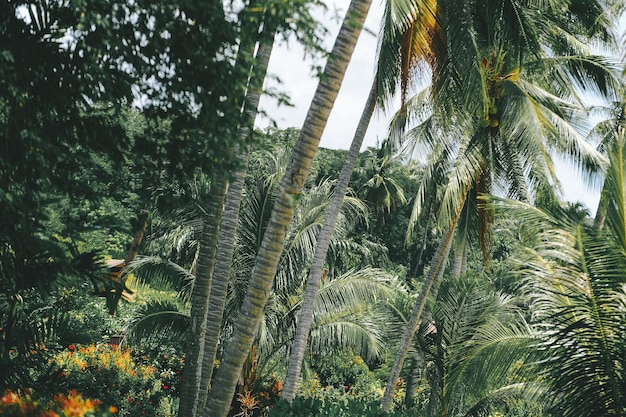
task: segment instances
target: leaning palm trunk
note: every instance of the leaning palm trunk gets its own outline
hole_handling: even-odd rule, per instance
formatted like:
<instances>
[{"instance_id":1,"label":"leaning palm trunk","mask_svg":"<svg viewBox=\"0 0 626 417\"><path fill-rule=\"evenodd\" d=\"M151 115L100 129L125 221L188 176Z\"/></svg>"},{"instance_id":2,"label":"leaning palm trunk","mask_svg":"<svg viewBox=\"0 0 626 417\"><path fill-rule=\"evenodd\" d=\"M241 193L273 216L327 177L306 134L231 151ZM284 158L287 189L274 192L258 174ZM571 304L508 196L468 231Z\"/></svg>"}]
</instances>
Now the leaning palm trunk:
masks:
<instances>
[{"instance_id":1,"label":"leaning palm trunk","mask_svg":"<svg viewBox=\"0 0 626 417\"><path fill-rule=\"evenodd\" d=\"M383 398L381 402L381 408L387 413L390 409L393 395L398 377L399 377L403 364L421 320L421 316L428 296L431 290L441 279L445 270L445 266L452 246L455 230L462 210L458 209L439 245L434 255L430 270L422 285L409 321L406 328L393 364ZM467 199L467 191L463 196L463 200ZM462 207L464 202L462 202L457 206Z\"/></svg>"},{"instance_id":2,"label":"leaning palm trunk","mask_svg":"<svg viewBox=\"0 0 626 417\"><path fill-rule=\"evenodd\" d=\"M305 293L289 360L287 372L281 398L291 402L295 397L300 376L302 364L313 319L313 314L316 298L320 288L324 265L333 232L356 161L366 132L375 108L376 100L376 84L374 83L371 88L368 98L336 186L321 230L317 240L317 244L307 280Z\"/></svg>"},{"instance_id":3,"label":"leaning palm trunk","mask_svg":"<svg viewBox=\"0 0 626 417\"><path fill-rule=\"evenodd\" d=\"M450 275L455 278L460 277L465 272L466 266L467 252L467 248L465 244L460 244L454 249L454 253L450 270Z\"/></svg>"},{"instance_id":4,"label":"leaning palm trunk","mask_svg":"<svg viewBox=\"0 0 626 417\"><path fill-rule=\"evenodd\" d=\"M181 396L178 417L192 417L196 415L199 403L201 380L201 363L204 351L204 335L206 330L207 302L210 293L212 272L215 264L215 256L219 225L222 214L227 185L226 179L222 177L217 179L211 185L212 191L207 204L200 241L200 251L198 255L197 268L191 299L191 305L189 337L181 388Z\"/></svg>"},{"instance_id":5,"label":"leaning palm trunk","mask_svg":"<svg viewBox=\"0 0 626 417\"><path fill-rule=\"evenodd\" d=\"M210 364L206 364L205 356L214 358L215 354L213 344L217 344L217 338L211 339L213 333L206 335L209 298L213 290L213 271L217 260L216 256L219 236L219 232L228 186L228 178L220 177L215 179L208 205L200 243L200 251L198 255L198 266L192 298L191 322L187 355L183 382L181 389L181 399L179 408L178 417L195 417L203 407L205 402L214 359L210 359ZM258 21L247 27L249 32L245 38L245 43L241 48L242 52L238 55L236 65L246 65L246 58L253 52L257 39L259 24ZM223 296L220 292L220 286L224 283L219 283L215 297ZM210 340L208 350L205 354L206 340ZM230 154L234 154L234 149L229 149ZM218 326L221 324L221 313ZM214 300L212 307L218 302ZM211 327L210 332L216 331ZM256 106L258 108L258 97Z\"/></svg>"},{"instance_id":6,"label":"leaning palm trunk","mask_svg":"<svg viewBox=\"0 0 626 417\"><path fill-rule=\"evenodd\" d=\"M602 230L604 227L607 211L607 202L611 197L608 192L605 184L601 191L600 198L594 219L594 227L598 230ZM615 137L619 136L626 126L626 102L619 103L619 111L614 121L615 125L613 132L614 132ZM602 143L608 147L607 138L605 138ZM614 140L614 137L609 138Z\"/></svg>"},{"instance_id":7,"label":"leaning palm trunk","mask_svg":"<svg viewBox=\"0 0 626 417\"><path fill-rule=\"evenodd\" d=\"M264 308L269 297L280 256L282 252L287 231L291 222L320 140L352 54L371 4L371 0L352 0L308 112L290 161L282 180L280 188L251 276L247 292L233 329L233 334L226 348L207 400L204 415L212 417L222 417L227 415L233 396L237 380L260 324Z\"/></svg>"},{"instance_id":8,"label":"leaning palm trunk","mask_svg":"<svg viewBox=\"0 0 626 417\"><path fill-rule=\"evenodd\" d=\"M200 386L200 403L202 408L205 404L214 367L226 298L229 279L229 273L233 258L235 246L235 238L243 192L248 154L237 155L240 160L239 168L231 180L226 196L224 214L222 220L216 257L216 264L214 269L207 316L207 322L205 334L205 347L202 365L202 374ZM265 77L274 43L273 39L265 43L260 43L255 62L255 70L247 94L245 112L246 120L239 133L241 143L248 139L257 114L262 87Z\"/></svg>"}]
</instances>

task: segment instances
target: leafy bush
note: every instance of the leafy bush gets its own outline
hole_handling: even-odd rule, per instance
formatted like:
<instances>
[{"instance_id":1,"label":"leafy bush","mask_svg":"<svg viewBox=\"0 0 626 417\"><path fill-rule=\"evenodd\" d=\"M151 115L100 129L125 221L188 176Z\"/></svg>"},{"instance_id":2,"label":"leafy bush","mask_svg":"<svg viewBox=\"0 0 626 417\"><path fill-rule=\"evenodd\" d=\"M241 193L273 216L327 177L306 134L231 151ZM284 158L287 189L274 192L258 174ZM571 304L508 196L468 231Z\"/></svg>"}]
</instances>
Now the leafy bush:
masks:
<instances>
[{"instance_id":1,"label":"leafy bush","mask_svg":"<svg viewBox=\"0 0 626 417\"><path fill-rule=\"evenodd\" d=\"M345 399L345 401L331 402L313 398L308 398L296 397L291 404L285 401L280 401L271 409L267 412L267 417L320 417L324 416L335 417L396 417L405 416L399 411L387 413L380 410L380 400L368 401L361 399Z\"/></svg>"},{"instance_id":2,"label":"leafy bush","mask_svg":"<svg viewBox=\"0 0 626 417\"><path fill-rule=\"evenodd\" d=\"M370 390L378 385L378 382L361 356L357 355L350 349L346 349L330 355L320 356L314 357L312 362L311 367L316 373L322 388L330 387L347 391L353 390L357 388L360 390Z\"/></svg>"},{"instance_id":3,"label":"leafy bush","mask_svg":"<svg viewBox=\"0 0 626 417\"><path fill-rule=\"evenodd\" d=\"M33 399L29 393L7 391L0 399L0 414L6 417L101 417L110 416L117 412L117 408L113 406L108 407L107 411L99 411L101 401L85 398L76 391L71 391L68 395L62 394L56 394L53 400L44 404Z\"/></svg>"},{"instance_id":4,"label":"leafy bush","mask_svg":"<svg viewBox=\"0 0 626 417\"><path fill-rule=\"evenodd\" d=\"M75 389L90 397L116 407L120 416L160 416L166 414L164 408L174 407L171 395L176 392L175 382L179 380L180 363L178 359L176 369L168 368L171 364L167 358L151 363L145 359L141 359L141 363L133 359L129 350L122 350L115 346L104 345L72 346L55 355L49 368L40 378L47 384L41 386L45 394L45 387L52 387L56 390L70 390Z\"/></svg>"}]
</instances>

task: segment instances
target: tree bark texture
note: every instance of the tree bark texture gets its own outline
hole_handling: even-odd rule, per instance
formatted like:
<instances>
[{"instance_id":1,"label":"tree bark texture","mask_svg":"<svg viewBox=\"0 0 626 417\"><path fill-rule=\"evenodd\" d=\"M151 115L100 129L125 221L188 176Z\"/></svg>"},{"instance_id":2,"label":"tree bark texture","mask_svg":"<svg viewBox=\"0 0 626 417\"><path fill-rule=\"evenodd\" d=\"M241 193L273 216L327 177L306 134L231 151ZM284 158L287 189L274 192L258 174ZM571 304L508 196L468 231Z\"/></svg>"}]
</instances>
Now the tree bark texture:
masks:
<instances>
[{"instance_id":1,"label":"tree bark texture","mask_svg":"<svg viewBox=\"0 0 626 417\"><path fill-rule=\"evenodd\" d=\"M301 372L301 368L313 319L314 306L320 287L326 257L335 226L361 146L376 105L376 84L374 83L371 88L368 98L344 164L333 193L329 207L326 213L324 223L317 239L317 244L307 280L305 293L291 350L286 377L281 398L290 402L294 399L297 392L297 387Z\"/></svg>"},{"instance_id":2,"label":"tree bark texture","mask_svg":"<svg viewBox=\"0 0 626 417\"><path fill-rule=\"evenodd\" d=\"M216 356L227 292L230 272L235 248L235 239L246 174L248 153L237 155L240 159L240 168L233 176L226 195L224 212L221 224L216 259L216 264L214 269L207 316L204 357L202 363L202 374L200 392L200 405L204 407L208 393ZM245 115L246 119L239 132L242 143L248 139L257 114L262 88L274 43L273 37L269 42L260 44L255 61L255 70L246 96Z\"/></svg>"},{"instance_id":3,"label":"tree bark texture","mask_svg":"<svg viewBox=\"0 0 626 417\"><path fill-rule=\"evenodd\" d=\"M212 417L225 417L228 412L234 393L239 374L250 349L262 318L265 305L268 300L287 231L291 222L321 137L340 87L347 67L371 4L371 0L352 0L343 23L308 112L290 161L282 181L262 243L251 276L247 292L233 330L233 334L225 350L208 397L204 415Z\"/></svg>"},{"instance_id":4,"label":"tree bark texture","mask_svg":"<svg viewBox=\"0 0 626 417\"><path fill-rule=\"evenodd\" d=\"M222 215L227 185L227 178L219 177L211 185L211 195L206 207L206 213L200 240L200 246L197 264L197 272L191 298L191 315L188 345L183 373L183 380L181 386L181 396L178 417L193 417L197 415L199 405L201 381L202 361L204 346L208 300L211 288L211 280L215 259L219 226Z\"/></svg>"}]
</instances>

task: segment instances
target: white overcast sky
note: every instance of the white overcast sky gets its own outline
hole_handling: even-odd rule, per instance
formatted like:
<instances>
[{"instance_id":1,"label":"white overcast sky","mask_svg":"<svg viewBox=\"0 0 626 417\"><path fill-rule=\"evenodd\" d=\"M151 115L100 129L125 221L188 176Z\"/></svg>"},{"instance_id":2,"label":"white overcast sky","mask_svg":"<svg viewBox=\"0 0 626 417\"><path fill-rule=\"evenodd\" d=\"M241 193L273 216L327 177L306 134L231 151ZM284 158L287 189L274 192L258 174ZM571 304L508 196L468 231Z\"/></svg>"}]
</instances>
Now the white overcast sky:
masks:
<instances>
[{"instance_id":1,"label":"white overcast sky","mask_svg":"<svg viewBox=\"0 0 626 417\"><path fill-rule=\"evenodd\" d=\"M373 80L377 40L374 34L378 33L383 11L381 0L373 0L365 25L347 71L337 100L332 111L319 146L335 149L348 149L350 145ZM318 79L311 69L313 62L305 58L304 50L293 40L287 44L283 42L274 47L269 66L269 73L278 75L284 84L280 85L272 81L264 86L278 88L290 97L294 107L277 106L274 99L262 97L260 106L273 120L279 128L301 127L318 83ZM333 18L336 10L342 19L351 0L324 0L329 10L324 14L320 14L320 18L324 19L329 32L326 44L327 51L331 49L342 21ZM365 138L363 147L375 146L378 139L384 138L386 129L386 118L375 115ZM257 126L264 127L270 123L269 119L257 120ZM314 63L323 67L324 61Z\"/></svg>"},{"instance_id":2,"label":"white overcast sky","mask_svg":"<svg viewBox=\"0 0 626 417\"><path fill-rule=\"evenodd\" d=\"M379 30L383 12L382 0L373 0L364 29L361 35L346 74L337 100L332 111L320 144L321 147L336 149L348 149L365 103L373 77L377 42L375 35ZM301 127L319 80L312 71L313 62L305 57L304 51L293 39L289 43L281 42L274 47L269 66L269 73L279 77L283 83L268 82L265 87L277 88L289 96L295 107L277 106L276 100L265 97L261 99L260 109L267 113L268 117L257 119L257 126L262 128L268 126L271 120L280 128ZM571 201L582 201L594 214L599 196L599 189L590 189L585 186L577 173L569 167L559 164L558 169L564 190L564 197ZM331 49L343 17L351 0L325 0L329 10L320 16L326 23L329 32L326 44L327 50ZM363 144L363 149L369 146L374 146L385 137L387 122L391 115L377 113L371 122ZM324 61L314 63L323 67ZM336 12L340 19L332 19Z\"/></svg>"}]
</instances>

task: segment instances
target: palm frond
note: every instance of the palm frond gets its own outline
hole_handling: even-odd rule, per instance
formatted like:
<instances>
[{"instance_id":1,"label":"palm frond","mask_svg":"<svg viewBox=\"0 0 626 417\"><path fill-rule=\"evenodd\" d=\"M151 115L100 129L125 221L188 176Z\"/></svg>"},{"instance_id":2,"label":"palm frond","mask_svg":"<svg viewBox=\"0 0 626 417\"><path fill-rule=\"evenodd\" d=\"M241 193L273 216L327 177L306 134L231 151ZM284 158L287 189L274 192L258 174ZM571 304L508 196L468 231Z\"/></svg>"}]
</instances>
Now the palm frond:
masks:
<instances>
[{"instance_id":1,"label":"palm frond","mask_svg":"<svg viewBox=\"0 0 626 417\"><path fill-rule=\"evenodd\" d=\"M622 342L626 317L626 297L623 274L626 267L626 258L616 237L609 233L595 230L590 226L563 213L550 214L518 203L497 201L497 206L504 208L536 235L530 246L516 256L517 272L524 280L524 287L533 313L532 324L539 339L533 344L538 357L536 367L540 377L549 387L548 394L552 411L562 416L589 415L620 415L625 411L624 384L621 372L625 349Z\"/></svg>"},{"instance_id":2,"label":"palm frond","mask_svg":"<svg viewBox=\"0 0 626 417\"><path fill-rule=\"evenodd\" d=\"M327 314L331 312L338 312L352 305L374 304L385 299L391 295L391 289L388 284L394 281L395 277L381 269L368 267L358 270L354 270L348 271L337 277L330 277L323 283L318 294L315 306L315 315L322 314Z\"/></svg>"},{"instance_id":3,"label":"palm frond","mask_svg":"<svg viewBox=\"0 0 626 417\"><path fill-rule=\"evenodd\" d=\"M190 323L190 317L188 313L180 311L179 307L172 303L155 301L149 303L137 311L137 315L129 323L126 328L124 343L132 345L148 342L157 342L166 334L173 340L183 338L187 335Z\"/></svg>"},{"instance_id":4,"label":"palm frond","mask_svg":"<svg viewBox=\"0 0 626 417\"><path fill-rule=\"evenodd\" d=\"M178 296L184 302L190 301L191 292L195 278L190 272L174 262L157 256L138 256L125 270L125 274L133 273L136 279L139 284L147 284L156 288L173 289L178 292Z\"/></svg>"}]
</instances>

